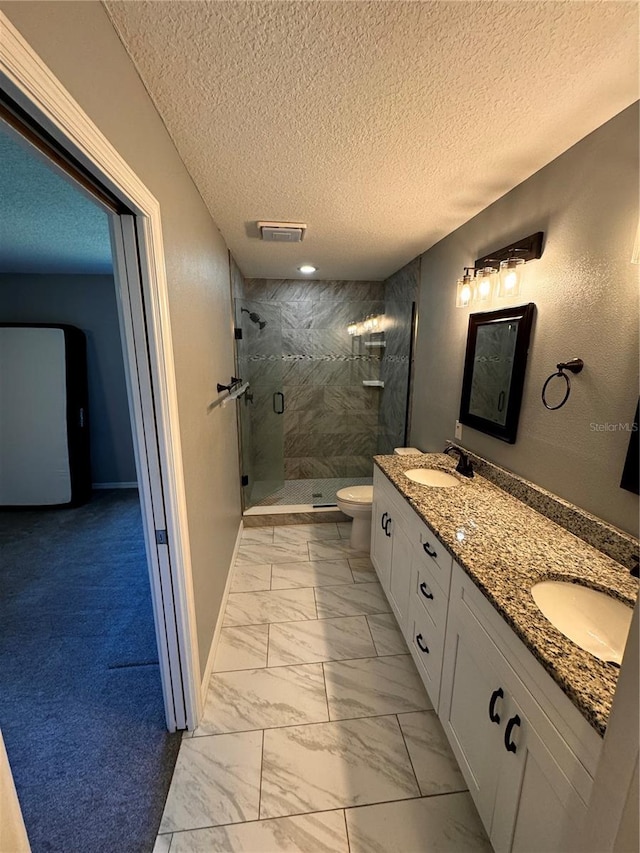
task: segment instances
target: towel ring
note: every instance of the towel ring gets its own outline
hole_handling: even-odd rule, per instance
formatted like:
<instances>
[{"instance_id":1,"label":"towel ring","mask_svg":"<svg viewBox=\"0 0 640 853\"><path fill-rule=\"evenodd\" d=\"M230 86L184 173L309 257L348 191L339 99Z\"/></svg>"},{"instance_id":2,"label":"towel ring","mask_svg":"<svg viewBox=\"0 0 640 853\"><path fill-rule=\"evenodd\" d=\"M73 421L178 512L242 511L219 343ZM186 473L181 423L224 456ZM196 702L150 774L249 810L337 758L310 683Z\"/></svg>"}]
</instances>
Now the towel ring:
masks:
<instances>
[{"instance_id":1,"label":"towel ring","mask_svg":"<svg viewBox=\"0 0 640 853\"><path fill-rule=\"evenodd\" d=\"M584 367L584 363L582 359L578 358L573 358L569 362L557 364L557 372L550 375L545 382L543 386L541 395L543 404L547 409L552 411L557 410L564 406L569 398L571 390L571 385L569 376L563 371L567 370L575 375L581 372ZM566 386L565 394L561 402L554 406L549 405L546 399L546 391L549 384L555 377L561 377L565 380Z\"/></svg>"}]
</instances>

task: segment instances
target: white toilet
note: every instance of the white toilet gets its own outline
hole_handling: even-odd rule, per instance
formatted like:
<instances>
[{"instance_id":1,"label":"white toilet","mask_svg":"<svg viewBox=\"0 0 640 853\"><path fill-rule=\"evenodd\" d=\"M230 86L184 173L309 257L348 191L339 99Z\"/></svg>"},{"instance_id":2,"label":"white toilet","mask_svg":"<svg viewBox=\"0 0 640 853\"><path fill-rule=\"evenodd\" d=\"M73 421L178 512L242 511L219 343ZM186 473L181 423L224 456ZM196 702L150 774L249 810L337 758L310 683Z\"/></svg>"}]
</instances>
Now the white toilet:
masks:
<instances>
[{"instance_id":1,"label":"white toilet","mask_svg":"<svg viewBox=\"0 0 640 853\"><path fill-rule=\"evenodd\" d=\"M370 551L373 486L360 485L346 487L337 491L336 496L338 508L346 515L353 518L350 542L351 549L366 552ZM416 448L395 448L394 453L399 455L418 454L422 452Z\"/></svg>"},{"instance_id":2,"label":"white toilet","mask_svg":"<svg viewBox=\"0 0 640 853\"><path fill-rule=\"evenodd\" d=\"M350 540L350 545L352 549L369 553L370 547L373 486L369 485L359 485L346 487L337 491L336 496L337 506L344 514L353 518Z\"/></svg>"}]
</instances>

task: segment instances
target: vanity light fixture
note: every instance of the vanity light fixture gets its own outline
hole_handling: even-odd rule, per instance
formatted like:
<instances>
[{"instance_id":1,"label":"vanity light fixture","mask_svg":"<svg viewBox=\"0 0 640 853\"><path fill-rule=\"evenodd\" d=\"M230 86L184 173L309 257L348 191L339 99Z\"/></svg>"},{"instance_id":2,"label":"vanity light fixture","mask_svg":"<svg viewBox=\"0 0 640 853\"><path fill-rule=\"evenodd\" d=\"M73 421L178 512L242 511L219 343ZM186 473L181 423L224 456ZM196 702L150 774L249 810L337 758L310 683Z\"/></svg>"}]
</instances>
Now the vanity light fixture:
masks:
<instances>
[{"instance_id":1,"label":"vanity light fixture","mask_svg":"<svg viewBox=\"0 0 640 853\"><path fill-rule=\"evenodd\" d=\"M456 307L468 307L471 303L488 301L493 293L495 280L499 278L497 297L510 298L518 296L520 291L522 273L525 263L531 260L541 258L542 252L544 232L537 232L523 239L491 252L476 260L473 268L465 267L465 275L456 282ZM468 274L470 270L475 271L475 278ZM495 274L499 267L499 274Z\"/></svg>"},{"instance_id":2,"label":"vanity light fixture","mask_svg":"<svg viewBox=\"0 0 640 853\"><path fill-rule=\"evenodd\" d=\"M474 268L465 267L465 274L457 281L456 290L456 307L467 307L471 302L473 294L473 277L469 272Z\"/></svg>"},{"instance_id":3,"label":"vanity light fixture","mask_svg":"<svg viewBox=\"0 0 640 853\"><path fill-rule=\"evenodd\" d=\"M347 327L347 331L350 336L356 336L358 332L358 327L357 323L349 323Z\"/></svg>"},{"instance_id":4,"label":"vanity light fixture","mask_svg":"<svg viewBox=\"0 0 640 853\"><path fill-rule=\"evenodd\" d=\"M297 269L304 274L311 274L317 271L317 269L315 266L308 264L303 264Z\"/></svg>"},{"instance_id":5,"label":"vanity light fixture","mask_svg":"<svg viewBox=\"0 0 640 853\"><path fill-rule=\"evenodd\" d=\"M494 284L496 269L492 267L484 267L476 271L474 282L475 286L473 300L475 302L485 302L490 300L494 288Z\"/></svg>"}]
</instances>

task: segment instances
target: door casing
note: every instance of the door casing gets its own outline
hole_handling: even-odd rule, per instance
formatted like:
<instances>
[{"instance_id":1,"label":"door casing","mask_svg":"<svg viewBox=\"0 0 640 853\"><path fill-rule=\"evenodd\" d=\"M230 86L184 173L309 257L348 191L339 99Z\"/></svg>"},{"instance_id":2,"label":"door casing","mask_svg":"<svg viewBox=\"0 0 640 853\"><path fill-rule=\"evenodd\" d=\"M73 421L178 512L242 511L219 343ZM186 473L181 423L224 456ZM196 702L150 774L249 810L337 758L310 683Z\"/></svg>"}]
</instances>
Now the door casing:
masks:
<instances>
[{"instance_id":1,"label":"door casing","mask_svg":"<svg viewBox=\"0 0 640 853\"><path fill-rule=\"evenodd\" d=\"M122 202L132 216L112 214L111 231L115 250L116 292L120 310L125 367L129 389L145 537L149 559L150 578L168 730L195 728L202 713L195 614L177 398L160 209L159 203L0 10L0 87L35 122L83 166L96 182ZM166 530L166 544L158 540L155 530Z\"/></svg>"}]
</instances>

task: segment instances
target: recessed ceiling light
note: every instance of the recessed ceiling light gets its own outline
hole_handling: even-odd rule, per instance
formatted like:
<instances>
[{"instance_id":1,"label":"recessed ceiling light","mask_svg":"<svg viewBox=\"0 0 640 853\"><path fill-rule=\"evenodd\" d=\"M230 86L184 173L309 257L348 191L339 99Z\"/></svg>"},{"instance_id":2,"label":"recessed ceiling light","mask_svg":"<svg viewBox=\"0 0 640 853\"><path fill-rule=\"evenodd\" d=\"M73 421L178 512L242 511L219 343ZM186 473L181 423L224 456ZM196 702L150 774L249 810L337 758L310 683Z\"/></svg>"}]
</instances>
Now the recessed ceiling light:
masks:
<instances>
[{"instance_id":1,"label":"recessed ceiling light","mask_svg":"<svg viewBox=\"0 0 640 853\"><path fill-rule=\"evenodd\" d=\"M297 269L304 274L311 274L317 271L317 269L315 266L308 264L304 264Z\"/></svg>"}]
</instances>

